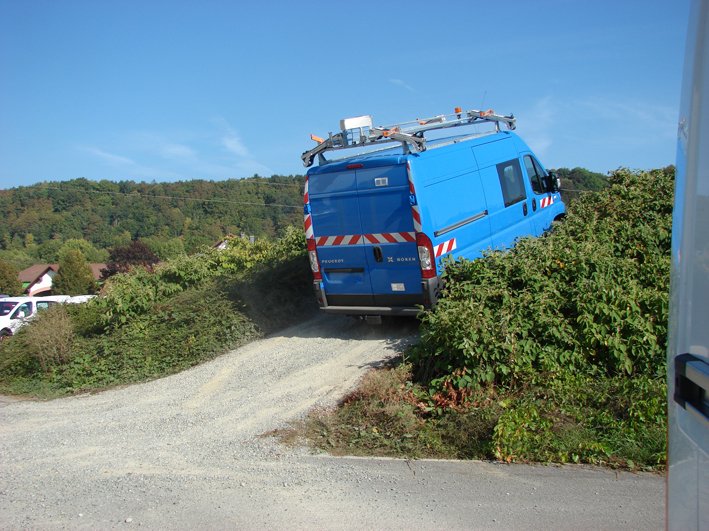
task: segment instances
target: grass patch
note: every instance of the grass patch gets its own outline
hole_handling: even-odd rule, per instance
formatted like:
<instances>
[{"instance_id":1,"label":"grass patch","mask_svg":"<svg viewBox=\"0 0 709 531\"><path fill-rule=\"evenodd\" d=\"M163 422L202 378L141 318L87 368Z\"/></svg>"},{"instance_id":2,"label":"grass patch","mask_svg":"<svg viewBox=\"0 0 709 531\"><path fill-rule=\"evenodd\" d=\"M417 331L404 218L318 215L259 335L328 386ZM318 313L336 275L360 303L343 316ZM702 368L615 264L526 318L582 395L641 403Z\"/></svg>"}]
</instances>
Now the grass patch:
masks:
<instances>
[{"instance_id":1,"label":"grass patch","mask_svg":"<svg viewBox=\"0 0 709 531\"><path fill-rule=\"evenodd\" d=\"M381 456L404 458L434 458L499 460L507 462L533 462L586 463L635 470L662 470L665 462L665 438L664 405L666 389L664 381L640 378L635 380L619 379L600 380L581 378L553 381L550 385L502 390L489 386L470 394L464 405L439 410L420 398L427 396L426 387L412 383L412 365L401 363L394 367L372 370L364 376L359 386L333 410L313 410L305 420L275 434L286 444L297 444L303 442L334 455Z\"/></svg>"},{"instance_id":2,"label":"grass patch","mask_svg":"<svg viewBox=\"0 0 709 531\"><path fill-rule=\"evenodd\" d=\"M293 427L278 434L283 442L292 443L304 439L315 447L336 455L382 456L414 458L459 458L463 459L480 458L490 454L490 437L501 409L495 402L486 403L484 407L472 407L463 413L450 411L435 417L426 412L426 407L417 396L423 389L411 383L411 364L401 363L396 366L369 371L363 378L357 389L343 400L339 406L332 410L315 410L303 421Z\"/></svg>"}]
</instances>

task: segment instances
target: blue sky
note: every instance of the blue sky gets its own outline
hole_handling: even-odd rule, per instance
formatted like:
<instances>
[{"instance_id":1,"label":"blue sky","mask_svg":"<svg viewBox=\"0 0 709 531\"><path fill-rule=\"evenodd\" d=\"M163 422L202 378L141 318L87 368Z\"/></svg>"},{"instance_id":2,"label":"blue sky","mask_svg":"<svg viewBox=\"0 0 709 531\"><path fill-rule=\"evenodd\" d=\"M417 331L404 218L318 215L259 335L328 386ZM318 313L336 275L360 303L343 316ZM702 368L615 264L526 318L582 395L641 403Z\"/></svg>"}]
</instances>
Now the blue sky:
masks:
<instances>
[{"instance_id":1,"label":"blue sky","mask_svg":"<svg viewBox=\"0 0 709 531\"><path fill-rule=\"evenodd\" d=\"M617 167L652 168L673 163L689 0L550 0L487 2L476 1L338 2L274 2L118 0L110 1L0 0L0 190L45 180L90 179L168 181L197 178L220 179L260 175L304 173L299 154L314 145L308 136L337 130L340 118L371 113L377 125L451 112L455 106L489 109L518 116L518 131L548 168L581 166L604 173Z\"/></svg>"}]
</instances>

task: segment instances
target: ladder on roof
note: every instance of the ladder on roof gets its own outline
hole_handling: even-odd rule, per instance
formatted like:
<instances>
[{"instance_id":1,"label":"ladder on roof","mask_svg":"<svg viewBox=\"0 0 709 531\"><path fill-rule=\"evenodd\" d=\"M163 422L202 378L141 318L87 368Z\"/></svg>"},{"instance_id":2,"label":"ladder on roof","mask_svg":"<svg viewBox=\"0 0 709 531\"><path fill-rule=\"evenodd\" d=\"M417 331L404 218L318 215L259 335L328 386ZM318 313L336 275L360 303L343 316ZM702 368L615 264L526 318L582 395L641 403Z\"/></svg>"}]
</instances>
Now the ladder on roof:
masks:
<instances>
[{"instance_id":1,"label":"ladder on roof","mask_svg":"<svg viewBox=\"0 0 709 531\"><path fill-rule=\"evenodd\" d=\"M453 114L435 116L430 118L418 119L388 126L372 126L372 117L368 115L340 120L340 133L330 133L326 140L311 134L311 139L319 143L316 147L303 153L301 158L306 168L312 165L317 155L321 164L326 163L323 154L328 151L395 142L400 142L404 149L405 153L426 151L426 145L425 132L434 130L485 123L494 123L496 132L500 132L500 124L505 124L509 130L514 130L516 126L516 118L511 114L507 116L497 114L490 110L485 111L475 110L463 111L458 107Z\"/></svg>"}]
</instances>

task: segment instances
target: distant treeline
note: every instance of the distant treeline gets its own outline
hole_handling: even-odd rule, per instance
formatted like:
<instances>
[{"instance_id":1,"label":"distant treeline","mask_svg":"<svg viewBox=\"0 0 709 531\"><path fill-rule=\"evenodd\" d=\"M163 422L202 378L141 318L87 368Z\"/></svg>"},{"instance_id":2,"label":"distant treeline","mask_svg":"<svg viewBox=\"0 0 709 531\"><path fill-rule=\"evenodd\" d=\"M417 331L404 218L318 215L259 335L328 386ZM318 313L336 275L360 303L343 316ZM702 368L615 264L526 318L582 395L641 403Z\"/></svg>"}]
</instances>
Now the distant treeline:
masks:
<instances>
[{"instance_id":1,"label":"distant treeline","mask_svg":"<svg viewBox=\"0 0 709 531\"><path fill-rule=\"evenodd\" d=\"M580 192L587 191L597 191L605 188L608 184L608 179L606 175L590 171L583 168L578 167L571 169L565 168L561 168L554 170L557 175L561 180L562 197L566 201L577 198Z\"/></svg>"},{"instance_id":2,"label":"distant treeline","mask_svg":"<svg viewBox=\"0 0 709 531\"><path fill-rule=\"evenodd\" d=\"M168 183L138 183L131 181L93 181L83 178L60 182L47 182L0 191L0 259L12 263L20 269L37 262L56 263L59 251L67 241L86 240L96 252L84 244L84 253L89 261L99 261L107 256L106 250L140 239L162 259L193 252L205 245L212 245L228 234L254 235L258 238L275 238L286 226L302 224L302 196L304 179L303 175L255 177L220 181L193 180ZM556 173L562 178L562 189L581 190L599 190L607 184L606 176L581 168L559 168Z\"/></svg>"},{"instance_id":3,"label":"distant treeline","mask_svg":"<svg viewBox=\"0 0 709 531\"><path fill-rule=\"evenodd\" d=\"M287 226L302 223L302 197L304 176L275 176L267 178L259 177L218 181L193 180L169 183L138 183L131 181L93 181L82 178L63 182L47 182L0 191L0 251L15 251L2 254L18 265L30 258L36 261L54 262L58 250L66 240L84 239L101 251L139 239L143 240L161 256L192 252L204 245L212 245L228 234L243 234L273 238Z\"/></svg>"}]
</instances>

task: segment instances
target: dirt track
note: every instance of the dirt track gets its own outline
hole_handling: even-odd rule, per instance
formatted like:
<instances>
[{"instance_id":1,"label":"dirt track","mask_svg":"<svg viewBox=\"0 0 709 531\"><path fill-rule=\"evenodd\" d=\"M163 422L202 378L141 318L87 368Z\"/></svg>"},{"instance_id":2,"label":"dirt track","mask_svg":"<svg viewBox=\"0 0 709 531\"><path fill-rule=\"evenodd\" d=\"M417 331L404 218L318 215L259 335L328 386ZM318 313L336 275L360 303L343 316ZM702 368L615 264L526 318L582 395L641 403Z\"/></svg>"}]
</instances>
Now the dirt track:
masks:
<instances>
[{"instance_id":1,"label":"dirt track","mask_svg":"<svg viewBox=\"0 0 709 531\"><path fill-rule=\"evenodd\" d=\"M311 455L304 449L291 450L260 434L281 426L316 405L332 405L352 388L363 372L401 351L416 336L414 322L370 328L351 319L320 317L175 376L98 394L44 402L0 401L0 528L104 528L139 525L155 528L456 528L615 528L661 528L663 479L654 475L618 473L580 467L518 467L476 462L445 462L378 459L341 459Z\"/></svg>"}]
</instances>

